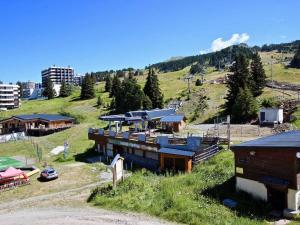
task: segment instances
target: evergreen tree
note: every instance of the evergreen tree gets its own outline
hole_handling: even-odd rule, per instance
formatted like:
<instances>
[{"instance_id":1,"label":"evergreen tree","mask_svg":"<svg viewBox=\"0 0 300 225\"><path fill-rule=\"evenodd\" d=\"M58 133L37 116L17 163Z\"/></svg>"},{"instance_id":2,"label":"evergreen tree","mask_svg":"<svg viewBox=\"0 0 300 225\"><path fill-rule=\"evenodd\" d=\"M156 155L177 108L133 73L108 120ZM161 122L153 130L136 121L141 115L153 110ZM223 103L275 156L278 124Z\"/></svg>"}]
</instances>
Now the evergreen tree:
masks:
<instances>
[{"instance_id":1,"label":"evergreen tree","mask_svg":"<svg viewBox=\"0 0 300 225\"><path fill-rule=\"evenodd\" d=\"M87 75L86 75L83 80L81 87L81 99L90 99L95 97L95 94L94 83L91 76Z\"/></svg>"},{"instance_id":2,"label":"evergreen tree","mask_svg":"<svg viewBox=\"0 0 300 225\"><path fill-rule=\"evenodd\" d=\"M227 86L228 88L228 92L226 98L225 96L226 101L224 107L225 105L225 111L228 115L232 113L232 108L236 100L237 95L239 94L240 88L244 89L247 88L251 88L253 84L252 85L252 80L250 79L250 75L248 67L248 62L245 57L241 54L240 54L235 57L235 60L233 64L229 70L233 73L228 76Z\"/></svg>"},{"instance_id":3,"label":"evergreen tree","mask_svg":"<svg viewBox=\"0 0 300 225\"><path fill-rule=\"evenodd\" d=\"M113 80L112 81L112 85L110 95L110 97L116 96L116 94L120 88L121 86L121 82L119 78L117 77L119 76L114 76Z\"/></svg>"},{"instance_id":4,"label":"evergreen tree","mask_svg":"<svg viewBox=\"0 0 300 225\"><path fill-rule=\"evenodd\" d=\"M67 86L70 86L66 84L65 80L63 80L60 88L60 95L58 96L63 97L68 97L70 94L70 88Z\"/></svg>"},{"instance_id":5,"label":"evergreen tree","mask_svg":"<svg viewBox=\"0 0 300 225\"><path fill-rule=\"evenodd\" d=\"M143 109L146 110L152 109L152 103L150 99L147 95L145 95L143 101L142 106L143 104Z\"/></svg>"},{"instance_id":6,"label":"evergreen tree","mask_svg":"<svg viewBox=\"0 0 300 225\"><path fill-rule=\"evenodd\" d=\"M52 82L50 78L51 77L49 77L46 82L46 86L43 92L43 96L47 97L49 99L53 99L55 97L56 93L54 89L53 83Z\"/></svg>"},{"instance_id":7,"label":"evergreen tree","mask_svg":"<svg viewBox=\"0 0 300 225\"><path fill-rule=\"evenodd\" d=\"M232 108L232 119L233 121L238 123L249 122L252 120L257 118L258 106L256 101L251 92L249 88L240 88L239 92L237 96L236 101Z\"/></svg>"},{"instance_id":8,"label":"evergreen tree","mask_svg":"<svg viewBox=\"0 0 300 225\"><path fill-rule=\"evenodd\" d=\"M112 84L112 80L110 75L109 74L106 76L105 83L105 92L111 92Z\"/></svg>"},{"instance_id":9,"label":"evergreen tree","mask_svg":"<svg viewBox=\"0 0 300 225\"><path fill-rule=\"evenodd\" d=\"M197 79L195 83L196 86L201 86L202 84L200 80L201 79Z\"/></svg>"},{"instance_id":10,"label":"evergreen tree","mask_svg":"<svg viewBox=\"0 0 300 225\"><path fill-rule=\"evenodd\" d=\"M144 91L145 95L149 97L152 103L152 107L155 108L163 108L163 95L159 87L159 83L157 75L155 74L153 69L149 69L149 71L143 91Z\"/></svg>"},{"instance_id":11,"label":"evergreen tree","mask_svg":"<svg viewBox=\"0 0 300 225\"><path fill-rule=\"evenodd\" d=\"M255 53L253 56L252 61L250 66L251 70L251 77L253 81L252 90L253 96L256 97L262 94L263 90L263 89L266 85L266 77L262 62L261 63L261 59L258 53Z\"/></svg>"},{"instance_id":12,"label":"evergreen tree","mask_svg":"<svg viewBox=\"0 0 300 225\"><path fill-rule=\"evenodd\" d=\"M298 48L298 49L295 54L290 64L290 67L295 68L300 68L300 44Z\"/></svg>"},{"instance_id":13,"label":"evergreen tree","mask_svg":"<svg viewBox=\"0 0 300 225\"><path fill-rule=\"evenodd\" d=\"M141 89L140 85L138 85L136 79L132 78L132 79L125 78L127 79L124 79L121 85L121 87L117 92L115 98L115 100L116 112L120 113L124 113L129 111L141 109L143 105L143 101L145 97L144 93Z\"/></svg>"}]
</instances>

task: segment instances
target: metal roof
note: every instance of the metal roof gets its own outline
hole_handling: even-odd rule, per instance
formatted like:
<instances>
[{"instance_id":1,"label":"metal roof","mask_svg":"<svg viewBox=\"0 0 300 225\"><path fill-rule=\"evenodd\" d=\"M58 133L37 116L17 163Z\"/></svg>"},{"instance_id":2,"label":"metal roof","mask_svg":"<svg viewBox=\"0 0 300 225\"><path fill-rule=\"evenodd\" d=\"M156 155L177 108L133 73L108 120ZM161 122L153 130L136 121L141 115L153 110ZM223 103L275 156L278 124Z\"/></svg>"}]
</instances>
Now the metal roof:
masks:
<instances>
[{"instance_id":1,"label":"metal roof","mask_svg":"<svg viewBox=\"0 0 300 225\"><path fill-rule=\"evenodd\" d=\"M100 119L104 121L125 121L125 116L123 115L109 115L107 116L101 116Z\"/></svg>"},{"instance_id":2,"label":"metal roof","mask_svg":"<svg viewBox=\"0 0 300 225\"><path fill-rule=\"evenodd\" d=\"M153 119L162 118L162 117L170 115L175 114L175 109L169 108L167 109L155 109L150 111L146 111L148 118L149 119Z\"/></svg>"},{"instance_id":3,"label":"metal roof","mask_svg":"<svg viewBox=\"0 0 300 225\"><path fill-rule=\"evenodd\" d=\"M263 137L258 139L245 142L232 146L232 149L236 150L244 148L254 148L252 147L259 148L266 148L270 147L275 148L300 148L300 130L296 130L298 131L290 131L265 137Z\"/></svg>"},{"instance_id":4,"label":"metal roof","mask_svg":"<svg viewBox=\"0 0 300 225\"><path fill-rule=\"evenodd\" d=\"M74 118L64 116L57 114L25 114L23 115L19 115L11 117L12 118L14 118L22 120L34 120L38 119L50 121L67 120L74 120Z\"/></svg>"},{"instance_id":5,"label":"metal roof","mask_svg":"<svg viewBox=\"0 0 300 225\"><path fill-rule=\"evenodd\" d=\"M184 115L168 115L170 116L166 116L162 117L160 121L163 122L180 122L184 119Z\"/></svg>"},{"instance_id":6,"label":"metal roof","mask_svg":"<svg viewBox=\"0 0 300 225\"><path fill-rule=\"evenodd\" d=\"M196 152L189 151L179 150L171 148L162 148L158 151L161 153L165 153L167 154L178 155L192 157L195 153Z\"/></svg>"}]
</instances>

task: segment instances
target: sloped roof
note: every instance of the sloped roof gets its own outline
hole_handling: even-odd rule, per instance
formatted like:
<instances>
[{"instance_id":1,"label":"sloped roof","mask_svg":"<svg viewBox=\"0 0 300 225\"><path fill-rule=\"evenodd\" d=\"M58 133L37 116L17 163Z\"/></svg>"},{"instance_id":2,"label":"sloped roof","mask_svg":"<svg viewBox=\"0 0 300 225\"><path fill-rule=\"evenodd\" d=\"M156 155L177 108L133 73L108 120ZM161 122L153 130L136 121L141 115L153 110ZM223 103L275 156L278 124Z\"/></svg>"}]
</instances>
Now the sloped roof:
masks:
<instances>
[{"instance_id":1,"label":"sloped roof","mask_svg":"<svg viewBox=\"0 0 300 225\"><path fill-rule=\"evenodd\" d=\"M277 148L287 148L291 149L300 148L300 130L296 130L298 131L290 131L265 137L259 138L255 140L248 141L232 146L232 149L236 150L248 148Z\"/></svg>"},{"instance_id":2,"label":"sloped roof","mask_svg":"<svg viewBox=\"0 0 300 225\"><path fill-rule=\"evenodd\" d=\"M162 118L162 117L170 115L175 114L175 109L169 108L167 109L156 109L148 111L146 111L148 118L149 119L153 119Z\"/></svg>"},{"instance_id":3,"label":"sloped roof","mask_svg":"<svg viewBox=\"0 0 300 225\"><path fill-rule=\"evenodd\" d=\"M180 121L184 120L184 115L171 115L167 116L164 116L163 119L162 117L160 121L163 122L182 122Z\"/></svg>"},{"instance_id":4,"label":"sloped roof","mask_svg":"<svg viewBox=\"0 0 300 225\"><path fill-rule=\"evenodd\" d=\"M68 120L74 120L74 118L64 116L57 114L22 114L24 115L19 115L11 117L10 119L14 119L25 120L38 120L38 119L42 120L51 121ZM1 120L4 121L9 119L4 119L6 120Z\"/></svg>"}]
</instances>

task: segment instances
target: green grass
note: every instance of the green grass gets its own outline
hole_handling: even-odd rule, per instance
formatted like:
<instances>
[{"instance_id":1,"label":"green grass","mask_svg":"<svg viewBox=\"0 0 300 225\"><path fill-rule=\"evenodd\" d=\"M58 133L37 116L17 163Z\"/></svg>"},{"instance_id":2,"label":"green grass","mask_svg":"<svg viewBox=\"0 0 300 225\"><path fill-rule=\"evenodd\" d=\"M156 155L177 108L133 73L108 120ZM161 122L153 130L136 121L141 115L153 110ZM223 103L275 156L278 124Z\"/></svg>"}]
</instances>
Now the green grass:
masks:
<instances>
[{"instance_id":1,"label":"green grass","mask_svg":"<svg viewBox=\"0 0 300 225\"><path fill-rule=\"evenodd\" d=\"M233 167L233 154L229 151L223 151L218 155L209 160L195 167L192 173L173 176L158 176L146 171L137 172L123 182L114 190L108 187L95 189L90 198L91 202L97 206L115 210L141 212L176 222L195 225L206 224L264 224L264 218L267 213L268 208L265 204L255 201L245 194L238 194L234 192ZM236 210L232 210L222 205L221 201L228 197L237 200L238 206Z\"/></svg>"},{"instance_id":2,"label":"green grass","mask_svg":"<svg viewBox=\"0 0 300 225\"><path fill-rule=\"evenodd\" d=\"M99 115L108 111L104 106L99 109L96 106L97 98L86 100L79 100L80 91L76 90L71 97L63 98L57 98L50 100L35 100L22 102L22 106L17 109L1 112L0 118L7 118L11 116L20 114L43 113L65 113L73 117L77 118L80 123L69 129L43 137L35 137L30 140L22 141L17 141L0 144L1 151L0 152L0 156L8 156L21 155L29 157L36 157L36 151L34 146L38 145L42 149L43 155L43 161L51 162L55 160L58 156L52 156L48 153L54 148L65 143L63 141L68 141L70 146L69 153L72 158L76 155L81 153L92 147L94 143L87 138L87 132L89 127L102 127L106 125L98 119ZM96 86L96 96L101 95L105 105L109 104L110 100L108 97L108 93L103 93L103 83Z\"/></svg>"}]
</instances>

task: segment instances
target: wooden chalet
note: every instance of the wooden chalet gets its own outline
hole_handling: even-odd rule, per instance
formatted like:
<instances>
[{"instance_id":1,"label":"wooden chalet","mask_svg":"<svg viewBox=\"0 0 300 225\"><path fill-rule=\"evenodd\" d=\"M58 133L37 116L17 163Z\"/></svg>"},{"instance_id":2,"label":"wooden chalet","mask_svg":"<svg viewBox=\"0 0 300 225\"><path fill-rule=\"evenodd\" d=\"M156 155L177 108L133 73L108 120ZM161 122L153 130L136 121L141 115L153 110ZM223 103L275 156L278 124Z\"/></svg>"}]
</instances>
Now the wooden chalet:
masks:
<instances>
[{"instance_id":1,"label":"wooden chalet","mask_svg":"<svg viewBox=\"0 0 300 225\"><path fill-rule=\"evenodd\" d=\"M1 129L1 134L7 134L15 132L25 132L29 135L36 136L46 135L62 130L72 127L74 123L74 119L73 118L60 115L52 114L29 114L27 115L19 115L6 119L0 121Z\"/></svg>"},{"instance_id":2,"label":"wooden chalet","mask_svg":"<svg viewBox=\"0 0 300 225\"><path fill-rule=\"evenodd\" d=\"M235 161L236 189L250 193L255 198L270 202L275 209L295 211L299 210L300 204L300 131L290 131L246 142L232 146L233 152L234 150Z\"/></svg>"},{"instance_id":3,"label":"wooden chalet","mask_svg":"<svg viewBox=\"0 0 300 225\"><path fill-rule=\"evenodd\" d=\"M89 131L88 136L90 140L94 140L97 151L104 156L112 158L119 153L125 160L125 163L133 164L139 167L149 169L155 171L162 171L166 170L190 172L192 169L192 165L197 163L210 157L217 153L219 150L218 146L216 142L207 144L203 141L202 137L194 137L190 136L186 138L170 138L167 136L161 136L153 137L147 136L143 133L138 133L136 134L127 132L119 133L111 130L106 132L102 129L94 129L90 128Z\"/></svg>"},{"instance_id":4,"label":"wooden chalet","mask_svg":"<svg viewBox=\"0 0 300 225\"><path fill-rule=\"evenodd\" d=\"M185 127L185 123L186 119L184 115L167 115L169 116L165 116L160 119L161 125L162 125L162 129L168 132L179 132Z\"/></svg>"}]
</instances>

